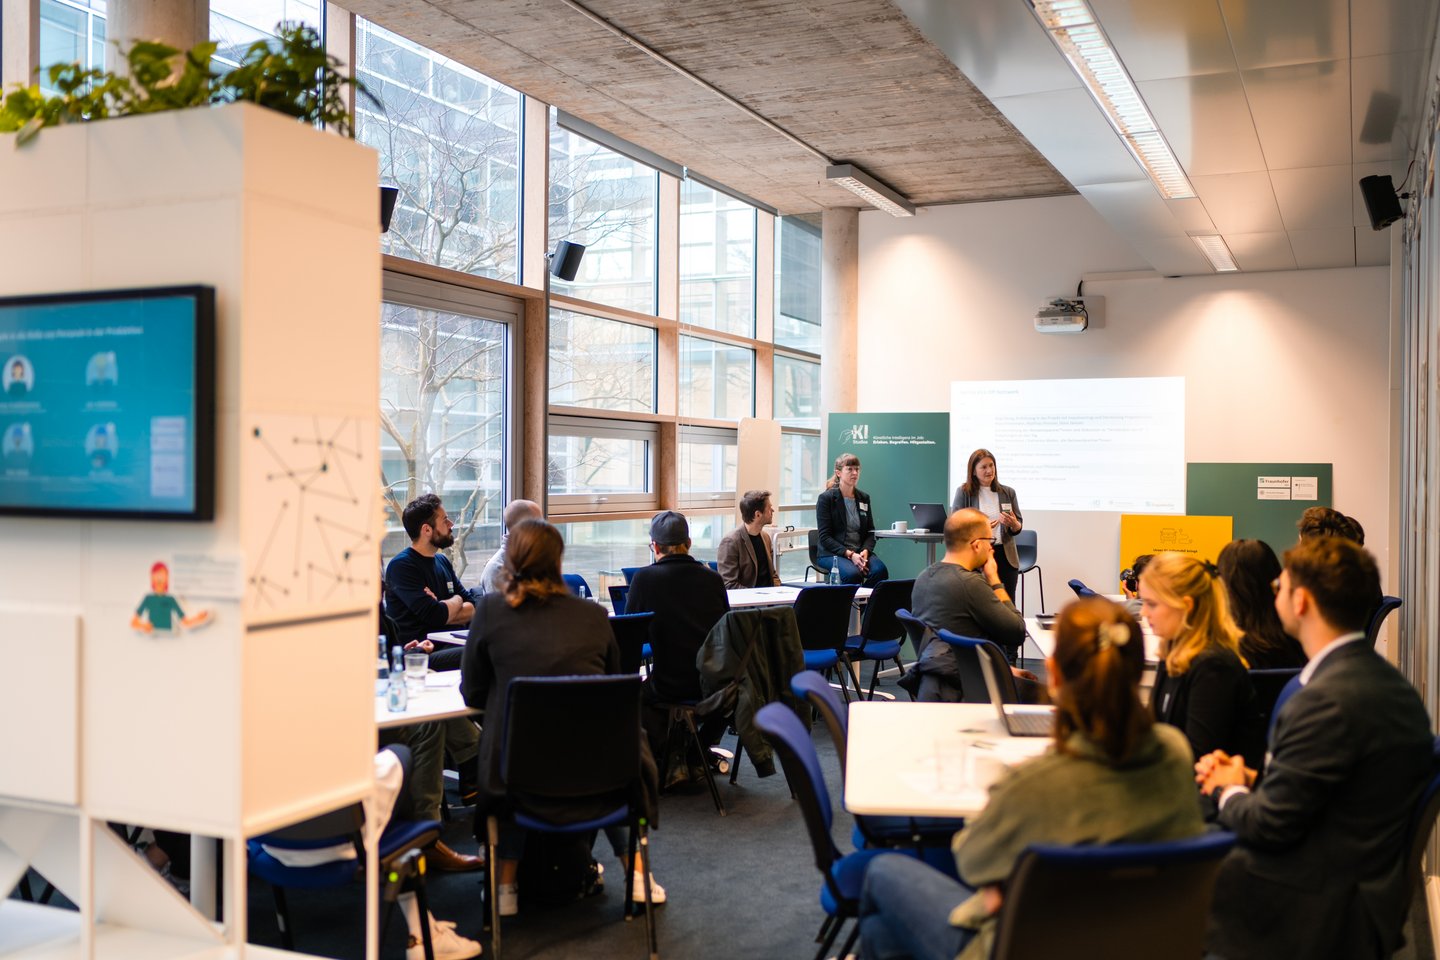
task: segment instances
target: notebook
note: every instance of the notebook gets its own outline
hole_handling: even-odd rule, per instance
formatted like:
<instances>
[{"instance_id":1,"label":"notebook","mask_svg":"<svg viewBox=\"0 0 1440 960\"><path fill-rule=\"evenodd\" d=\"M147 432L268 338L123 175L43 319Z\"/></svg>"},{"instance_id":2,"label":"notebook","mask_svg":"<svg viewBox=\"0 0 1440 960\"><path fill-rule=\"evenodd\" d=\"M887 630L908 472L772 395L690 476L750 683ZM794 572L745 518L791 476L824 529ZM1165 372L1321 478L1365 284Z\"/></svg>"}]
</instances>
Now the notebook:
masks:
<instances>
[{"instance_id":1,"label":"notebook","mask_svg":"<svg viewBox=\"0 0 1440 960\"><path fill-rule=\"evenodd\" d=\"M919 503L911 502L910 507L913 519L912 530L924 530L938 533L943 531L947 513L943 504L935 503Z\"/></svg>"},{"instance_id":2,"label":"notebook","mask_svg":"<svg viewBox=\"0 0 1440 960\"><path fill-rule=\"evenodd\" d=\"M980 651L976 651L989 695L1008 733L1013 736L1050 736L1053 728L1053 707L1040 705L1013 705L1004 702L991 658Z\"/></svg>"}]
</instances>

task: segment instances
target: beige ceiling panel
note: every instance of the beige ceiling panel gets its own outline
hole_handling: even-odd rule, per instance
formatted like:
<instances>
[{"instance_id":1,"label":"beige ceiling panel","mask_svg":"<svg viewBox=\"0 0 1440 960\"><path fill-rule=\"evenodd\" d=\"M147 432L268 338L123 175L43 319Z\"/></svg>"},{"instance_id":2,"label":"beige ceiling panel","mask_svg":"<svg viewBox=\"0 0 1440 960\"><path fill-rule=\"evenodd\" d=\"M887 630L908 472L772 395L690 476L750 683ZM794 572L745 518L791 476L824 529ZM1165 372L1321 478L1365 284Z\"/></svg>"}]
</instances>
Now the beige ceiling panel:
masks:
<instances>
[{"instance_id":1,"label":"beige ceiling panel","mask_svg":"<svg viewBox=\"0 0 1440 960\"><path fill-rule=\"evenodd\" d=\"M1213 221L1206 210L1202 201L1198 197L1170 200L1165 202L1176 222L1187 235L1206 234L1217 232Z\"/></svg>"},{"instance_id":2,"label":"beige ceiling panel","mask_svg":"<svg viewBox=\"0 0 1440 960\"><path fill-rule=\"evenodd\" d=\"M1356 0L1352 8L1351 25L1351 56L1355 58L1405 51L1420 51L1425 49L1434 29L1435 0Z\"/></svg>"},{"instance_id":3,"label":"beige ceiling panel","mask_svg":"<svg viewBox=\"0 0 1440 960\"><path fill-rule=\"evenodd\" d=\"M1149 179L1120 183L1112 183L1084 186L1077 188L1095 210L1121 234L1133 242L1144 239L1181 236L1185 233Z\"/></svg>"},{"instance_id":4,"label":"beige ceiling panel","mask_svg":"<svg viewBox=\"0 0 1440 960\"><path fill-rule=\"evenodd\" d=\"M1288 234L1298 269L1317 269L1355 266L1354 229L1348 226L1335 229L1293 230Z\"/></svg>"},{"instance_id":5,"label":"beige ceiling panel","mask_svg":"<svg viewBox=\"0 0 1440 960\"><path fill-rule=\"evenodd\" d=\"M1216 0L1091 0L1091 6L1132 77L1138 81L1236 71L1236 66L1227 31Z\"/></svg>"},{"instance_id":6,"label":"beige ceiling panel","mask_svg":"<svg viewBox=\"0 0 1440 960\"><path fill-rule=\"evenodd\" d=\"M1355 236L1356 266L1387 266L1390 261L1390 231L1399 228L1397 224L1383 231L1373 231L1368 225L1362 228L1356 228Z\"/></svg>"},{"instance_id":7,"label":"beige ceiling panel","mask_svg":"<svg viewBox=\"0 0 1440 960\"><path fill-rule=\"evenodd\" d=\"M1219 0L1232 43L1240 70L1342 59L1349 56L1350 9L1348 0ZM1369 0L1356 0L1357 7L1362 7Z\"/></svg>"},{"instance_id":8,"label":"beige ceiling panel","mask_svg":"<svg viewBox=\"0 0 1440 960\"><path fill-rule=\"evenodd\" d=\"M1283 231L1284 227L1268 175L1264 172L1255 172L1190 178L1207 212L1220 232L1228 237L1231 233L1256 234Z\"/></svg>"},{"instance_id":9,"label":"beige ceiling panel","mask_svg":"<svg viewBox=\"0 0 1440 960\"><path fill-rule=\"evenodd\" d=\"M1404 182L1406 163L1373 162L1363 164L1359 163L1352 165L1350 182L1352 223L1358 230L1371 231L1371 223L1359 185L1360 179L1372 175L1391 175L1392 184L1398 192L1412 192L1418 182L1419 174L1413 174L1409 183ZM1406 200L1399 200L1403 210L1406 206Z\"/></svg>"},{"instance_id":10,"label":"beige ceiling panel","mask_svg":"<svg viewBox=\"0 0 1440 960\"><path fill-rule=\"evenodd\" d=\"M1406 158L1413 153L1408 142L1418 124L1419 85L1416 80L1422 54L1411 51L1356 59L1351 62L1353 157L1355 162Z\"/></svg>"},{"instance_id":11,"label":"beige ceiling panel","mask_svg":"<svg viewBox=\"0 0 1440 960\"><path fill-rule=\"evenodd\" d=\"M1292 270L1296 268L1296 262L1287 233L1224 234L1224 238L1241 270L1250 272L1263 271Z\"/></svg>"},{"instance_id":12,"label":"beige ceiling panel","mask_svg":"<svg viewBox=\"0 0 1440 960\"><path fill-rule=\"evenodd\" d=\"M994 104L1029 142L1073 185L1127 181L1135 179L1142 169L1126 149L1089 94L1082 89L1001 98Z\"/></svg>"},{"instance_id":13,"label":"beige ceiling panel","mask_svg":"<svg viewBox=\"0 0 1440 960\"><path fill-rule=\"evenodd\" d=\"M1345 163L1351 160L1349 65L1347 61L1331 61L1244 71L1243 80L1267 165L1273 170Z\"/></svg>"},{"instance_id":14,"label":"beige ceiling panel","mask_svg":"<svg viewBox=\"0 0 1440 960\"><path fill-rule=\"evenodd\" d=\"M1285 228L1291 232L1352 227L1351 192L1356 188L1351 176L1351 164L1332 166L1270 171L1271 183Z\"/></svg>"},{"instance_id":15,"label":"beige ceiling panel","mask_svg":"<svg viewBox=\"0 0 1440 960\"><path fill-rule=\"evenodd\" d=\"M1239 72L1229 72L1137 83L1142 95L1185 171L1192 176L1265 170L1265 161L1251 116Z\"/></svg>"},{"instance_id":16,"label":"beige ceiling panel","mask_svg":"<svg viewBox=\"0 0 1440 960\"><path fill-rule=\"evenodd\" d=\"M1189 238L1160 238L1148 240L1132 240L1132 244L1138 253L1159 273L1164 276L1206 275L1214 272L1209 262Z\"/></svg>"},{"instance_id":17,"label":"beige ceiling panel","mask_svg":"<svg viewBox=\"0 0 1440 960\"><path fill-rule=\"evenodd\" d=\"M1024 2L999 3L988 0L895 0L896 5L923 35L954 62L963 74L990 99L1081 87L1079 79L1060 54Z\"/></svg>"}]
</instances>

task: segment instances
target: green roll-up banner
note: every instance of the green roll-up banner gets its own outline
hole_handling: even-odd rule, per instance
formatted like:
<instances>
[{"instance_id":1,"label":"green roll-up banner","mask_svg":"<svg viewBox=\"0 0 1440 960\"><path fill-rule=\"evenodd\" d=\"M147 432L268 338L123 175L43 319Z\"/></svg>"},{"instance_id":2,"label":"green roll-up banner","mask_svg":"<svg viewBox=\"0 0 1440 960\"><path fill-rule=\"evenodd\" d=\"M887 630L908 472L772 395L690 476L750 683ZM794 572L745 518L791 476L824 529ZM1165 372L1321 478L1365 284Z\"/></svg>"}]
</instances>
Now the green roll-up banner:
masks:
<instances>
[{"instance_id":1,"label":"green roll-up banner","mask_svg":"<svg viewBox=\"0 0 1440 960\"><path fill-rule=\"evenodd\" d=\"M911 521L910 502L931 502L944 504L947 510L953 493L948 487L949 451L949 413L851 413L826 416L826 478L833 472L833 460L843 453L853 453L862 461L859 488L871 497L876 530L887 529L895 520ZM927 553L925 544L889 539L878 542L876 550L894 579L913 578L925 567Z\"/></svg>"}]
</instances>

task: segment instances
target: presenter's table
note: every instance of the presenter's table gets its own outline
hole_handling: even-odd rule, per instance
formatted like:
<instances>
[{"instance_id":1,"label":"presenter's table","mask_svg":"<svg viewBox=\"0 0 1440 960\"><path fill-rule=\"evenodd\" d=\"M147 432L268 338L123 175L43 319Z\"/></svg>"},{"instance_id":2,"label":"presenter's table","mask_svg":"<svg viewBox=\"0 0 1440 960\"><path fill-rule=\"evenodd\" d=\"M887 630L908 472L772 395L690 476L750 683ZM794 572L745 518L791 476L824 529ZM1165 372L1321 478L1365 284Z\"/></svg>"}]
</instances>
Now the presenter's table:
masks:
<instances>
[{"instance_id":1,"label":"presenter's table","mask_svg":"<svg viewBox=\"0 0 1440 960\"><path fill-rule=\"evenodd\" d=\"M856 701L849 708L845 805L852 814L951 817L972 817L982 811L988 801L988 788L1003 764L1012 765L1045 752L1051 742L1050 737L1012 737L1004 730L992 704L968 704Z\"/></svg>"},{"instance_id":2,"label":"presenter's table","mask_svg":"<svg viewBox=\"0 0 1440 960\"><path fill-rule=\"evenodd\" d=\"M425 693L410 696L406 710L401 712L389 712L386 699L386 682L376 680L375 719L377 729L384 729L418 723L475 715L480 712L465 705L459 689L461 671L430 672L426 677Z\"/></svg>"},{"instance_id":3,"label":"presenter's table","mask_svg":"<svg viewBox=\"0 0 1440 960\"><path fill-rule=\"evenodd\" d=\"M910 531L902 532L891 530L877 530L873 533L877 539L885 539L908 540L919 543L924 543L927 551L927 566L935 564L937 557L937 546L943 542L943 533L939 531Z\"/></svg>"}]
</instances>

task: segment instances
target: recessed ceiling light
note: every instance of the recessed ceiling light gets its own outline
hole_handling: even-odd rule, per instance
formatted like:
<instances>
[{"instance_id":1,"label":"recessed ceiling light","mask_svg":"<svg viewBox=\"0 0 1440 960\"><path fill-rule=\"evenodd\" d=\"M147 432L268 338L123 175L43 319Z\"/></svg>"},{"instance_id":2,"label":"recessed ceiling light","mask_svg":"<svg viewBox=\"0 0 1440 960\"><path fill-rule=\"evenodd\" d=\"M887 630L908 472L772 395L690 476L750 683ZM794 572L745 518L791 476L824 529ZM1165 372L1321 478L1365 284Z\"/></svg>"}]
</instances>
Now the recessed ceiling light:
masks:
<instances>
[{"instance_id":1,"label":"recessed ceiling light","mask_svg":"<svg viewBox=\"0 0 1440 960\"><path fill-rule=\"evenodd\" d=\"M1239 268L1228 246L1220 235L1192 236L1193 241L1209 261L1216 272L1237 272Z\"/></svg>"}]
</instances>

